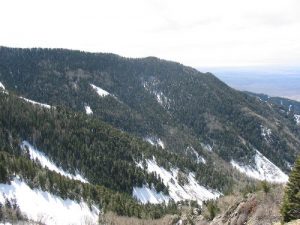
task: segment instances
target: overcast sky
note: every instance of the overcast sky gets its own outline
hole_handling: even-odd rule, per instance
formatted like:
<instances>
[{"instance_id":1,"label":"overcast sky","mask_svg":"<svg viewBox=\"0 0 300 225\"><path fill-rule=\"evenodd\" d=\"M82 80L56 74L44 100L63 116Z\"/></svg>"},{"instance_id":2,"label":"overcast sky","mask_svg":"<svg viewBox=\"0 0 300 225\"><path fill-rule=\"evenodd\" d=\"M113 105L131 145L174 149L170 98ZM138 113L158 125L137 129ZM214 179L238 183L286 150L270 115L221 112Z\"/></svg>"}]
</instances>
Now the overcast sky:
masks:
<instances>
[{"instance_id":1,"label":"overcast sky","mask_svg":"<svg viewBox=\"0 0 300 225\"><path fill-rule=\"evenodd\" d=\"M300 0L176 0L54 0L0 0L0 45L12 47L43 47L77 49L95 52L110 52L129 57L138 57L153 56L176 61L195 67L214 66L298 65L300 61Z\"/></svg>"}]
</instances>

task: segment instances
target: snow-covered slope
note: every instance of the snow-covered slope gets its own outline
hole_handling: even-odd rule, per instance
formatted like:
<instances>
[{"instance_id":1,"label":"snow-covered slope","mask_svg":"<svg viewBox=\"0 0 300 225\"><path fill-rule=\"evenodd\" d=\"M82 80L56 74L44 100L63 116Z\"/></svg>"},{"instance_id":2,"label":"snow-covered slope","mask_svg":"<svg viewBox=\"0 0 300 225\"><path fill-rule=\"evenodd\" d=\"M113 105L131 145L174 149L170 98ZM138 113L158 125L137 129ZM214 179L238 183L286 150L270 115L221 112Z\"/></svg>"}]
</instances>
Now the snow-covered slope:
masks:
<instances>
[{"instance_id":1,"label":"snow-covered slope","mask_svg":"<svg viewBox=\"0 0 300 225\"><path fill-rule=\"evenodd\" d=\"M295 120L298 126L299 124L300 126L300 115L294 115Z\"/></svg>"},{"instance_id":2,"label":"snow-covered slope","mask_svg":"<svg viewBox=\"0 0 300 225\"><path fill-rule=\"evenodd\" d=\"M28 142L27 141L23 141L21 145L22 150L24 151L28 150L31 160L38 160L43 167L47 167L49 170L54 171L58 173L71 179L78 180L85 183L88 183L88 181L79 174L73 175L69 173L66 172L60 168L55 165L45 154L34 147Z\"/></svg>"},{"instance_id":3,"label":"snow-covered slope","mask_svg":"<svg viewBox=\"0 0 300 225\"><path fill-rule=\"evenodd\" d=\"M110 94L110 93L106 91L101 88L96 86L97 85L91 84L90 84L92 88L96 91L99 96L104 97Z\"/></svg>"},{"instance_id":4,"label":"snow-covered slope","mask_svg":"<svg viewBox=\"0 0 300 225\"><path fill-rule=\"evenodd\" d=\"M194 173L190 172L187 176L187 183L183 185L180 185L177 178L179 169L177 168L172 168L171 171L168 171L162 167L157 164L155 159L151 160L146 160L147 164L147 170L149 173L154 172L159 175L163 182L169 189L169 195L174 201L189 200L196 200L200 205L204 200L214 199L220 196L220 193L212 190L208 190L208 189L198 184L198 182L196 181ZM150 190L140 189L136 189L135 187L133 195L139 199L143 203L147 202L156 203L161 201L160 194L158 198L154 198L159 194L153 193L146 195L143 193ZM139 167L142 167L142 164L138 164ZM152 192L156 192L153 189Z\"/></svg>"},{"instance_id":5,"label":"snow-covered slope","mask_svg":"<svg viewBox=\"0 0 300 225\"><path fill-rule=\"evenodd\" d=\"M164 202L168 202L170 199L170 197L160 192L158 193L154 188L150 188L146 186L142 186L144 187L134 187L133 190L133 197L140 201L141 203L145 204L149 202L155 204L163 203Z\"/></svg>"},{"instance_id":6,"label":"snow-covered slope","mask_svg":"<svg viewBox=\"0 0 300 225\"><path fill-rule=\"evenodd\" d=\"M87 115L93 114L93 112L90 107L91 106L85 106L85 110Z\"/></svg>"},{"instance_id":7,"label":"snow-covered slope","mask_svg":"<svg viewBox=\"0 0 300 225\"><path fill-rule=\"evenodd\" d=\"M256 149L255 161L255 165L252 166L248 165L242 165L238 163L233 160L231 161L231 165L242 173L243 173L250 177L260 180L265 180L271 182L280 183L284 183L288 181L288 176L279 168L264 156L257 150Z\"/></svg>"},{"instance_id":8,"label":"snow-covered slope","mask_svg":"<svg viewBox=\"0 0 300 225\"><path fill-rule=\"evenodd\" d=\"M83 202L78 202L68 199L63 199L57 196L47 192L42 191L38 189L32 189L24 182L16 178L9 184L0 184L0 202L4 203L5 199L15 199L22 213L28 217L28 219L41 222L42 224L53 225L58 225L56 224L64 225L75 224L73 225L90 224L97 224L99 211L94 205L90 209L87 203Z\"/></svg>"},{"instance_id":9,"label":"snow-covered slope","mask_svg":"<svg viewBox=\"0 0 300 225\"><path fill-rule=\"evenodd\" d=\"M36 105L49 109L52 107L50 105L37 102L23 97L19 97L24 100L25 100L25 101L30 103Z\"/></svg>"}]
</instances>

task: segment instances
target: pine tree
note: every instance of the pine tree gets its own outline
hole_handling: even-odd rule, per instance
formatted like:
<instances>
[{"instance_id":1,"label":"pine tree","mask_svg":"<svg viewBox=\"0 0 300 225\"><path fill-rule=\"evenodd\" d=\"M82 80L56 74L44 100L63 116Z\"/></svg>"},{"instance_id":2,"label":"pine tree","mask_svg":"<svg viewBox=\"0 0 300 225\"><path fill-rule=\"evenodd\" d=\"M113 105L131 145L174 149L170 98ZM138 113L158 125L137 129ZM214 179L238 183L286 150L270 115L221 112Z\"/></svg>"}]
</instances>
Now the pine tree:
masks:
<instances>
[{"instance_id":1,"label":"pine tree","mask_svg":"<svg viewBox=\"0 0 300 225\"><path fill-rule=\"evenodd\" d=\"M286 186L284 198L281 210L282 218L283 216L283 221L286 222L297 219L300 219L300 156L297 161L296 160L295 165L290 175L289 180Z\"/></svg>"},{"instance_id":2,"label":"pine tree","mask_svg":"<svg viewBox=\"0 0 300 225\"><path fill-rule=\"evenodd\" d=\"M271 188L267 181L265 180L261 182L261 187L265 194L269 193L270 192L270 188Z\"/></svg>"},{"instance_id":3,"label":"pine tree","mask_svg":"<svg viewBox=\"0 0 300 225\"><path fill-rule=\"evenodd\" d=\"M2 212L3 206L1 202L0 203L0 221L4 220L3 219L3 210Z\"/></svg>"},{"instance_id":4,"label":"pine tree","mask_svg":"<svg viewBox=\"0 0 300 225\"><path fill-rule=\"evenodd\" d=\"M0 166L0 183L6 183L8 180L8 174L6 169L1 163Z\"/></svg>"}]
</instances>

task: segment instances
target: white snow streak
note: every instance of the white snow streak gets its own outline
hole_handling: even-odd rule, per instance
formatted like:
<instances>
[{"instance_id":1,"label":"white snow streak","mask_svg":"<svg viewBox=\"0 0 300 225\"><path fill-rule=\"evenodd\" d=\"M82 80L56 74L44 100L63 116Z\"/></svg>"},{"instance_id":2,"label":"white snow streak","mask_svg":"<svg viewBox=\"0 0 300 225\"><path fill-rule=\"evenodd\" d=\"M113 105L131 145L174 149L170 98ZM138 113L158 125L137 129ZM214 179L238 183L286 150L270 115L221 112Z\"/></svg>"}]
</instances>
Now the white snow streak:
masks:
<instances>
[{"instance_id":1,"label":"white snow streak","mask_svg":"<svg viewBox=\"0 0 300 225\"><path fill-rule=\"evenodd\" d=\"M8 91L6 91L5 87L0 81L0 92L5 93L3 94L8 94Z\"/></svg>"},{"instance_id":2,"label":"white snow streak","mask_svg":"<svg viewBox=\"0 0 300 225\"><path fill-rule=\"evenodd\" d=\"M5 86L0 82L0 89L1 89L5 90Z\"/></svg>"},{"instance_id":3,"label":"white snow streak","mask_svg":"<svg viewBox=\"0 0 300 225\"><path fill-rule=\"evenodd\" d=\"M156 85L160 82L158 80L154 80L151 82L143 82L143 86L145 89L147 91L154 95L158 103L165 108L168 109L170 108L170 102L171 102L169 98L165 96L163 92L156 89Z\"/></svg>"},{"instance_id":4,"label":"white snow streak","mask_svg":"<svg viewBox=\"0 0 300 225\"><path fill-rule=\"evenodd\" d=\"M88 183L88 181L79 174L73 175L64 171L64 170L56 166L55 163L50 160L45 154L34 147L28 142L27 141L23 141L21 145L21 147L23 150L24 152L27 148L28 149L31 160L37 160L41 163L42 167L46 168L46 166L49 170L54 171L62 175L71 179L78 180L85 183Z\"/></svg>"},{"instance_id":5,"label":"white snow streak","mask_svg":"<svg viewBox=\"0 0 300 225\"><path fill-rule=\"evenodd\" d=\"M165 144L160 140L162 139L158 139L157 145L158 144L161 148L165 149Z\"/></svg>"},{"instance_id":6,"label":"white snow streak","mask_svg":"<svg viewBox=\"0 0 300 225\"><path fill-rule=\"evenodd\" d=\"M110 93L106 91L101 88L96 86L97 85L91 84L90 83L91 86L97 93L100 97L104 97L108 95L110 95Z\"/></svg>"},{"instance_id":7,"label":"white snow streak","mask_svg":"<svg viewBox=\"0 0 300 225\"><path fill-rule=\"evenodd\" d=\"M194 173L190 172L187 176L188 183L184 184L183 186L178 183L177 177L179 169L175 168L172 168L171 171L168 171L162 167L158 166L155 160L146 160L147 164L147 170L149 173L154 172L159 175L165 185L165 186L169 187L169 193L170 197L175 201L188 200L196 200L200 205L204 201L210 199L214 199L220 196L220 193L212 190L209 190L202 186L196 181ZM144 199L138 199L141 201L147 201ZM141 163L137 165L141 167ZM146 200L150 202L150 199ZM155 200L158 201L160 200Z\"/></svg>"},{"instance_id":8,"label":"white snow streak","mask_svg":"<svg viewBox=\"0 0 300 225\"><path fill-rule=\"evenodd\" d=\"M177 225L183 225L183 222L181 218L176 224Z\"/></svg>"},{"instance_id":9,"label":"white snow streak","mask_svg":"<svg viewBox=\"0 0 300 225\"><path fill-rule=\"evenodd\" d=\"M144 139L145 140L151 144L152 145L157 147L159 146L164 149L165 149L165 145L163 141L159 138L153 136L149 136Z\"/></svg>"},{"instance_id":10,"label":"white snow streak","mask_svg":"<svg viewBox=\"0 0 300 225\"><path fill-rule=\"evenodd\" d=\"M87 115L93 114L93 112L90 107L91 106L85 106L85 110Z\"/></svg>"},{"instance_id":11,"label":"white snow streak","mask_svg":"<svg viewBox=\"0 0 300 225\"><path fill-rule=\"evenodd\" d=\"M154 91L153 92L155 95L157 102L162 106L167 109L171 108L170 107L170 100L162 93L164 92L159 91L161 92Z\"/></svg>"},{"instance_id":12,"label":"white snow streak","mask_svg":"<svg viewBox=\"0 0 300 225\"><path fill-rule=\"evenodd\" d=\"M186 153L187 155L192 154L194 156L197 163L201 163L206 164L206 160L201 156L200 156L196 150L191 146L188 146L186 150Z\"/></svg>"},{"instance_id":13,"label":"white snow streak","mask_svg":"<svg viewBox=\"0 0 300 225\"><path fill-rule=\"evenodd\" d=\"M265 127L262 125L261 126L261 135L264 137L268 136L269 137L272 133L270 129Z\"/></svg>"},{"instance_id":14,"label":"white snow streak","mask_svg":"<svg viewBox=\"0 0 300 225\"><path fill-rule=\"evenodd\" d=\"M158 193L154 188L150 188L144 185L143 187L134 187L133 190L133 197L140 201L143 204L145 204L149 202L153 204L157 204L165 202L169 202L170 198L169 196L165 195L161 192Z\"/></svg>"},{"instance_id":15,"label":"white snow streak","mask_svg":"<svg viewBox=\"0 0 300 225\"><path fill-rule=\"evenodd\" d=\"M210 152L214 151L213 150L212 146L209 144L200 143L202 148L207 151Z\"/></svg>"},{"instance_id":16,"label":"white snow streak","mask_svg":"<svg viewBox=\"0 0 300 225\"><path fill-rule=\"evenodd\" d=\"M264 156L257 150L256 151L255 160L255 164L253 167L249 165L245 166L243 166L233 160L231 160L231 165L242 173L243 173L250 177L260 180L265 180L270 182L279 183L284 183L288 181L288 176L279 168Z\"/></svg>"},{"instance_id":17,"label":"white snow streak","mask_svg":"<svg viewBox=\"0 0 300 225\"><path fill-rule=\"evenodd\" d=\"M78 202L68 199L62 199L62 198L47 192L42 191L38 189L31 189L26 183L19 180L15 178L10 184L0 184L0 200L3 204L3 195L8 199L16 199L22 213L26 215L30 220L43 222L41 223L49 225L55 225L59 224L64 225L75 224L73 225L90 224L97 224L99 211L94 205L90 209L87 203L83 202L78 203Z\"/></svg>"},{"instance_id":18,"label":"white snow streak","mask_svg":"<svg viewBox=\"0 0 300 225\"><path fill-rule=\"evenodd\" d=\"M272 140L271 137L272 134L271 129L268 128L263 126L262 124L261 127L261 134L264 139L268 142Z\"/></svg>"},{"instance_id":19,"label":"white snow streak","mask_svg":"<svg viewBox=\"0 0 300 225\"><path fill-rule=\"evenodd\" d=\"M300 115L296 115L295 113L294 117L297 125L300 125Z\"/></svg>"},{"instance_id":20,"label":"white snow streak","mask_svg":"<svg viewBox=\"0 0 300 225\"><path fill-rule=\"evenodd\" d=\"M49 109L52 107L50 105L37 102L23 97L19 97L24 100L25 100L25 101L30 103L36 105Z\"/></svg>"}]
</instances>

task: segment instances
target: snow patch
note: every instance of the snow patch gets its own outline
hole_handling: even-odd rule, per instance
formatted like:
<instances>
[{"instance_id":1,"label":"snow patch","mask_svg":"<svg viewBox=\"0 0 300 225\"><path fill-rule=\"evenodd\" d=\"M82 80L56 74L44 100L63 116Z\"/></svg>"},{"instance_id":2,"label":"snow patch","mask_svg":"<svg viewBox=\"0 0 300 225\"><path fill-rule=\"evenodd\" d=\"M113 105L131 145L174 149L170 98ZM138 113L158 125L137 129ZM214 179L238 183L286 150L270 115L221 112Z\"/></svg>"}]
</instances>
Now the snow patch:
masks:
<instances>
[{"instance_id":1,"label":"snow patch","mask_svg":"<svg viewBox=\"0 0 300 225\"><path fill-rule=\"evenodd\" d=\"M263 126L264 125L260 125L261 129L261 136L268 142L272 140L271 137L272 134L271 129L268 128Z\"/></svg>"},{"instance_id":2,"label":"snow patch","mask_svg":"<svg viewBox=\"0 0 300 225\"><path fill-rule=\"evenodd\" d=\"M151 82L143 82L143 86L145 89L147 91L154 95L158 103L165 108L168 109L170 108L170 102L171 102L169 98L165 96L163 92L158 90L157 91L157 86L159 82L158 80L154 80Z\"/></svg>"},{"instance_id":3,"label":"snow patch","mask_svg":"<svg viewBox=\"0 0 300 225\"><path fill-rule=\"evenodd\" d=\"M5 93L3 94L8 94L8 91L6 91L5 87L0 81L0 92Z\"/></svg>"},{"instance_id":4,"label":"snow patch","mask_svg":"<svg viewBox=\"0 0 300 225\"><path fill-rule=\"evenodd\" d=\"M195 159L197 163L201 163L206 164L206 160L201 156L200 156L196 150L191 146L188 146L186 149L186 154L188 155L192 155Z\"/></svg>"},{"instance_id":5,"label":"snow patch","mask_svg":"<svg viewBox=\"0 0 300 225\"><path fill-rule=\"evenodd\" d=\"M15 178L10 184L0 184L0 194L2 198L0 198L0 202L3 203L3 196L8 199L16 199L17 203L20 208L21 212L27 216L31 220L36 221L40 221L44 224L51 225L61 224L62 225L75 224L73 225L90 224L97 224L99 212L99 210L96 206L92 205L90 209L87 203L83 202L78 202L68 199L62 199L62 198L47 192L42 191L38 189L31 189L26 183Z\"/></svg>"},{"instance_id":6,"label":"snow patch","mask_svg":"<svg viewBox=\"0 0 300 225\"><path fill-rule=\"evenodd\" d=\"M89 115L93 114L93 112L90 107L91 106L85 106L85 110L87 115Z\"/></svg>"},{"instance_id":7,"label":"snow patch","mask_svg":"<svg viewBox=\"0 0 300 225\"><path fill-rule=\"evenodd\" d=\"M20 99L21 99L32 104L40 106L45 108L49 109L52 107L50 105L37 102L23 97L20 97Z\"/></svg>"},{"instance_id":8,"label":"snow patch","mask_svg":"<svg viewBox=\"0 0 300 225\"><path fill-rule=\"evenodd\" d=\"M294 117L297 125L300 125L300 115L296 115L295 113Z\"/></svg>"},{"instance_id":9,"label":"snow patch","mask_svg":"<svg viewBox=\"0 0 300 225\"><path fill-rule=\"evenodd\" d=\"M156 173L162 180L165 186L169 187L169 195L173 200L177 202L183 200L196 200L200 205L204 201L211 199L214 199L222 195L218 192L213 190L209 190L203 186L199 185L195 177L194 173L190 172L187 176L187 183L183 185L180 185L177 178L179 170L178 168L172 168L171 171L168 171L162 167L157 164L155 159L151 160L146 160L147 166L147 173ZM143 201L150 201L150 198ZM142 167L141 163L137 166Z\"/></svg>"},{"instance_id":10,"label":"snow patch","mask_svg":"<svg viewBox=\"0 0 300 225\"><path fill-rule=\"evenodd\" d=\"M153 136L149 136L144 139L144 140L148 142L152 145L157 147L159 146L164 149L165 149L165 145L163 141L159 138Z\"/></svg>"},{"instance_id":11,"label":"snow patch","mask_svg":"<svg viewBox=\"0 0 300 225\"><path fill-rule=\"evenodd\" d=\"M158 139L157 145L158 144L161 148L165 149L165 144L160 140L162 139Z\"/></svg>"},{"instance_id":12,"label":"snow patch","mask_svg":"<svg viewBox=\"0 0 300 225\"><path fill-rule=\"evenodd\" d=\"M54 171L62 175L71 179L80 181L84 183L88 183L88 182L84 177L77 173L76 175L73 175L64 171L64 170L56 166L55 163L50 160L45 154L34 147L28 142L27 141L23 141L21 145L21 149L25 152L28 149L31 161L32 160L37 160L40 162L41 166L45 168L47 167L49 170Z\"/></svg>"},{"instance_id":13,"label":"snow patch","mask_svg":"<svg viewBox=\"0 0 300 225\"><path fill-rule=\"evenodd\" d=\"M161 192L158 193L155 189L156 188L150 188L144 185L143 187L134 187L133 190L133 197L135 198L143 204L150 203L155 204L159 204L165 202L169 202L170 198L170 197L166 195Z\"/></svg>"},{"instance_id":14,"label":"snow patch","mask_svg":"<svg viewBox=\"0 0 300 225\"><path fill-rule=\"evenodd\" d=\"M246 165L242 165L237 162L233 160L231 160L231 165L242 173L243 173L250 177L260 180L265 180L270 182L279 183L284 183L288 181L288 176L279 168L257 150L256 151L255 160L255 164L254 166Z\"/></svg>"},{"instance_id":15,"label":"snow patch","mask_svg":"<svg viewBox=\"0 0 300 225\"><path fill-rule=\"evenodd\" d=\"M104 97L108 95L110 95L110 93L106 91L101 88L96 86L97 85L91 84L90 83L91 86L97 93L100 97Z\"/></svg>"},{"instance_id":16,"label":"snow patch","mask_svg":"<svg viewBox=\"0 0 300 225\"><path fill-rule=\"evenodd\" d=\"M291 171L293 169L293 165L290 163L286 161L286 165Z\"/></svg>"},{"instance_id":17,"label":"snow patch","mask_svg":"<svg viewBox=\"0 0 300 225\"><path fill-rule=\"evenodd\" d=\"M200 143L202 148L207 151L210 152L214 151L213 150L212 146L209 144Z\"/></svg>"},{"instance_id":18,"label":"snow patch","mask_svg":"<svg viewBox=\"0 0 300 225\"><path fill-rule=\"evenodd\" d=\"M160 91L160 92L153 91L153 94L155 94L157 102L162 106L165 108L169 109L170 107L170 102L169 98L168 98L163 94L164 93Z\"/></svg>"},{"instance_id":19,"label":"snow patch","mask_svg":"<svg viewBox=\"0 0 300 225\"><path fill-rule=\"evenodd\" d=\"M5 90L5 86L0 82L0 89L1 89Z\"/></svg>"},{"instance_id":20,"label":"snow patch","mask_svg":"<svg viewBox=\"0 0 300 225\"><path fill-rule=\"evenodd\" d=\"M182 219L181 219L175 224L178 225L182 225L183 223Z\"/></svg>"}]
</instances>

